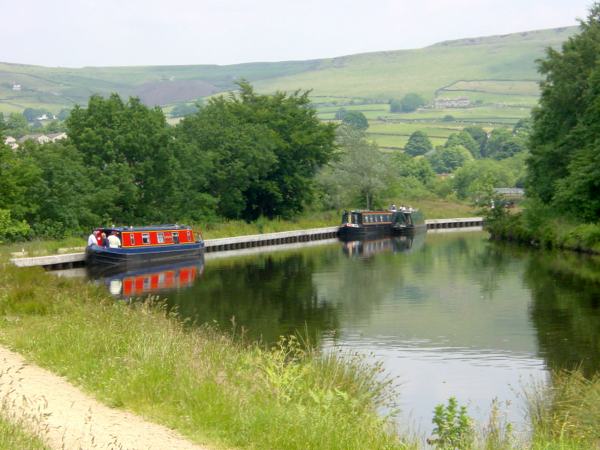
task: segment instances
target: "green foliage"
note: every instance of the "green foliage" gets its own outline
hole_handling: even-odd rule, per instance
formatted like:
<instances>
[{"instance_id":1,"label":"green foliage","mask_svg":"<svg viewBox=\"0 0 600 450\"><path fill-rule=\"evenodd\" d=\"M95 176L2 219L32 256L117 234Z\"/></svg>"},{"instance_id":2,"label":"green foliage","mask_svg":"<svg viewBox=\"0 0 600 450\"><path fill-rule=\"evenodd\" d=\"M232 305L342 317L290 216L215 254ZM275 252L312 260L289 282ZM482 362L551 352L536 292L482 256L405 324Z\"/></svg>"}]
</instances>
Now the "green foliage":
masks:
<instances>
[{"instance_id":1,"label":"green foliage","mask_svg":"<svg viewBox=\"0 0 600 450\"><path fill-rule=\"evenodd\" d=\"M542 445L550 442L558 444L555 448L595 448L600 438L600 430L598 426L600 419L600 378L598 374L586 378L581 371L562 371L553 373L551 386L530 390L527 397L529 413L533 428L533 440L535 448L542 448Z\"/></svg>"},{"instance_id":2,"label":"green foliage","mask_svg":"<svg viewBox=\"0 0 600 450\"><path fill-rule=\"evenodd\" d=\"M390 112L411 112L416 110L420 107L426 104L425 99L418 94L414 93L407 94L399 100L390 100Z\"/></svg>"},{"instance_id":3,"label":"green foliage","mask_svg":"<svg viewBox=\"0 0 600 450\"><path fill-rule=\"evenodd\" d=\"M343 120L348 111L344 108L339 108L335 113L335 114L334 118L337 120Z\"/></svg>"},{"instance_id":4,"label":"green foliage","mask_svg":"<svg viewBox=\"0 0 600 450\"><path fill-rule=\"evenodd\" d=\"M456 120L454 116L452 115L446 114L448 115L443 115L445 116L441 119L445 122L452 122Z\"/></svg>"},{"instance_id":5,"label":"green foliage","mask_svg":"<svg viewBox=\"0 0 600 450\"><path fill-rule=\"evenodd\" d=\"M471 135L471 134L465 131L461 131L458 133L454 133L449 136L446 142L445 147L463 146L465 148L471 153L474 158L478 158L481 157L480 146Z\"/></svg>"},{"instance_id":6,"label":"green foliage","mask_svg":"<svg viewBox=\"0 0 600 450\"><path fill-rule=\"evenodd\" d=\"M44 109L29 108L25 108L24 112L23 110L23 115L28 122L35 122L40 117L45 115L51 118L52 117L52 113Z\"/></svg>"},{"instance_id":7,"label":"green foliage","mask_svg":"<svg viewBox=\"0 0 600 450\"><path fill-rule=\"evenodd\" d=\"M525 150L524 132L517 135L515 135L509 130L505 128L495 128L491 133L485 147L484 154L485 157L491 158L499 160L511 157Z\"/></svg>"},{"instance_id":8,"label":"green foliage","mask_svg":"<svg viewBox=\"0 0 600 450\"><path fill-rule=\"evenodd\" d=\"M600 70L597 63L600 52L600 4L596 2L590 9L587 19L581 23L580 32L563 44L561 51L548 50L545 58L539 62L539 69L544 77L541 87L540 106L533 112L533 129L531 137L531 156L528 162L529 170L529 191L546 203L553 203L581 220L592 221L600 218L598 171L600 148L597 143L600 112Z\"/></svg>"},{"instance_id":9,"label":"green foliage","mask_svg":"<svg viewBox=\"0 0 600 450\"><path fill-rule=\"evenodd\" d=\"M394 449L407 447L390 428L390 421L376 412L389 405L393 387L388 379L382 379L380 365L368 365L364 359L332 353L324 355L306 349L296 337L282 338L272 349L258 343L249 343L209 326L190 327L151 300L131 305L114 301L105 290L78 280L57 279L38 270L9 267L0 270L0 311L16 316L19 320L2 320L2 342L30 356L32 360L78 383L105 403L128 410L177 430L192 440L215 448L340 449Z\"/></svg>"},{"instance_id":10,"label":"green foliage","mask_svg":"<svg viewBox=\"0 0 600 450\"><path fill-rule=\"evenodd\" d=\"M458 197L461 199L469 198L473 200L482 199L491 195L493 188L500 187L513 187L516 181L516 177L505 164L497 161L484 159L480 160L470 161L456 171L453 179L454 187Z\"/></svg>"},{"instance_id":11,"label":"green foliage","mask_svg":"<svg viewBox=\"0 0 600 450\"><path fill-rule=\"evenodd\" d=\"M9 135L15 137L20 137L24 135L28 132L28 123L26 119L22 114L14 113L10 113L7 119L5 117L5 129L4 131L5 135Z\"/></svg>"},{"instance_id":12,"label":"green foliage","mask_svg":"<svg viewBox=\"0 0 600 450\"><path fill-rule=\"evenodd\" d=\"M200 109L198 104L181 103L173 107L170 113L170 117L185 117L196 113Z\"/></svg>"},{"instance_id":13,"label":"green foliage","mask_svg":"<svg viewBox=\"0 0 600 450\"><path fill-rule=\"evenodd\" d=\"M70 108L62 108L57 115L57 119L61 121L64 121L69 117L71 110Z\"/></svg>"},{"instance_id":14,"label":"green foliage","mask_svg":"<svg viewBox=\"0 0 600 450\"><path fill-rule=\"evenodd\" d=\"M192 181L203 185L217 201L219 212L226 217L251 220L261 216L271 217L280 216L289 217L301 211L313 197L313 179L318 169L330 160L334 149L335 125L321 123L310 105L308 93L258 95L247 82L240 82L240 94L212 99L197 115L186 117L176 129L176 135L187 148L188 153L193 160L206 162L206 167L200 167L206 175L201 181L193 174L187 174Z\"/></svg>"},{"instance_id":15,"label":"green foliage","mask_svg":"<svg viewBox=\"0 0 600 450\"><path fill-rule=\"evenodd\" d=\"M351 127L341 127L338 131L337 141L340 151L337 160L321 173L319 178L322 189L328 197L325 202L328 207L340 208L344 205L357 205L369 209L383 200L384 193L389 186L389 180L393 176L386 162L386 156L381 153L376 145L366 140L364 133Z\"/></svg>"},{"instance_id":16,"label":"green foliage","mask_svg":"<svg viewBox=\"0 0 600 450\"><path fill-rule=\"evenodd\" d=\"M468 161L472 160L473 157L469 151L462 145L454 145L456 146L444 147L438 147L432 154L428 155L428 158L434 171L438 173L450 173L462 166Z\"/></svg>"},{"instance_id":17,"label":"green foliage","mask_svg":"<svg viewBox=\"0 0 600 450\"><path fill-rule=\"evenodd\" d=\"M369 126L368 122L365 116L362 112L358 111L348 111L343 114L342 123L343 123L351 127L362 131L366 130Z\"/></svg>"},{"instance_id":18,"label":"green foliage","mask_svg":"<svg viewBox=\"0 0 600 450\"><path fill-rule=\"evenodd\" d=\"M408 155L413 156L423 155L431 151L433 147L426 133L419 131L414 131L411 135L404 149L404 150Z\"/></svg>"},{"instance_id":19,"label":"green foliage","mask_svg":"<svg viewBox=\"0 0 600 450\"><path fill-rule=\"evenodd\" d=\"M470 134L472 138L476 141L479 147L479 155L482 155L488 140L488 135L486 131L482 127L478 126L470 126L466 127L462 130Z\"/></svg>"},{"instance_id":20,"label":"green foliage","mask_svg":"<svg viewBox=\"0 0 600 450\"><path fill-rule=\"evenodd\" d=\"M16 241L23 240L29 237L31 230L28 224L24 221L17 221L11 218L10 210L0 209L0 244L9 241Z\"/></svg>"},{"instance_id":21,"label":"green foliage","mask_svg":"<svg viewBox=\"0 0 600 450\"><path fill-rule=\"evenodd\" d=\"M447 405L440 404L435 407L434 414L432 421L435 426L433 430L432 438L428 439L428 443L435 445L435 448L443 450L468 449L472 448L474 441L474 432L472 424L472 419L468 416L466 406L459 406L456 398L450 397Z\"/></svg>"}]
</instances>

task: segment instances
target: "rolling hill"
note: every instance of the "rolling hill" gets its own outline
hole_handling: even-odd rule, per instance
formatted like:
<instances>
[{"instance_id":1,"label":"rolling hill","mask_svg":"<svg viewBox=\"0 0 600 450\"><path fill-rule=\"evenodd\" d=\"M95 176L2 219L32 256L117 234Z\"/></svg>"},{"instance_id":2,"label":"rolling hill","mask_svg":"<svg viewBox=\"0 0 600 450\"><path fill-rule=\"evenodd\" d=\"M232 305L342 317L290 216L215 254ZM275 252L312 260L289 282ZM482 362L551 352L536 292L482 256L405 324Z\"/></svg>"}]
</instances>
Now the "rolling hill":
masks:
<instances>
[{"instance_id":1,"label":"rolling hill","mask_svg":"<svg viewBox=\"0 0 600 450\"><path fill-rule=\"evenodd\" d=\"M371 53L316 60L237 64L224 66L210 65L127 67L54 68L6 63L0 63L0 112L21 111L27 107L44 107L54 112L77 103L84 104L92 93L106 94L116 92L124 96L137 95L150 105L165 105L188 101L232 89L236 79L243 78L250 80L262 93L282 90L311 89L315 104L362 103L382 103L391 98L398 98L408 92L416 92L431 100L435 97L449 98L466 96L481 103L516 105L529 107L536 102L538 76L534 60L544 55L544 48L558 46L576 31L576 27L563 28L442 42L425 48ZM19 85L21 90L14 90L15 85Z\"/></svg>"}]
</instances>

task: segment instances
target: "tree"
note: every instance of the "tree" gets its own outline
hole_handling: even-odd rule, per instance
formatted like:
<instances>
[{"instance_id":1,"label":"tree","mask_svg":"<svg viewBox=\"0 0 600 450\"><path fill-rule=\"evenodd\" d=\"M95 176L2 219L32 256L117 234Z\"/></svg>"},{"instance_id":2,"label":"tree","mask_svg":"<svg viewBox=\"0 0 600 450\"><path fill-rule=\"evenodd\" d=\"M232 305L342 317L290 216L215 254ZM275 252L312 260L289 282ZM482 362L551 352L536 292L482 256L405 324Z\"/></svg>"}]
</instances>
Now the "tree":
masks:
<instances>
[{"instance_id":1,"label":"tree","mask_svg":"<svg viewBox=\"0 0 600 450\"><path fill-rule=\"evenodd\" d=\"M435 178L435 174L428 159L421 157L409 157L406 155L401 153L394 156L394 163L398 168L396 173L401 177L410 177L416 179L426 186L432 183Z\"/></svg>"},{"instance_id":2,"label":"tree","mask_svg":"<svg viewBox=\"0 0 600 450\"><path fill-rule=\"evenodd\" d=\"M184 103L176 105L170 112L171 117L185 117L191 115L195 113L200 109L198 104L193 104Z\"/></svg>"},{"instance_id":3,"label":"tree","mask_svg":"<svg viewBox=\"0 0 600 450\"><path fill-rule=\"evenodd\" d=\"M509 187L514 186L516 180L507 167L500 162L492 160L486 159L484 160L469 161L455 172L453 180L454 188L457 194L460 199L465 199L469 197L475 199L490 196L494 187Z\"/></svg>"},{"instance_id":4,"label":"tree","mask_svg":"<svg viewBox=\"0 0 600 450\"><path fill-rule=\"evenodd\" d=\"M600 115L600 69L598 63L600 59L600 3L594 2L586 19L580 23L580 32L563 43L561 50L548 49L545 58L538 62L538 68L544 78L541 84L541 95L539 105L533 112L533 122L530 144L531 155L528 161L528 194L539 198L544 204L556 204L575 217L587 221L599 220L600 214L600 186L598 170L600 157L600 145L597 140Z\"/></svg>"},{"instance_id":5,"label":"tree","mask_svg":"<svg viewBox=\"0 0 600 450\"><path fill-rule=\"evenodd\" d=\"M142 104L138 98L131 98L125 103L117 94L113 94L105 99L96 95L91 97L85 109L77 106L73 109L66 123L70 140L83 155L84 162L92 170L91 175L102 194L96 203L97 211L116 222L123 223L133 223L137 221L177 221L177 216L173 213L172 200L178 177L177 170L179 166L174 156L165 117L159 108L150 109Z\"/></svg>"},{"instance_id":6,"label":"tree","mask_svg":"<svg viewBox=\"0 0 600 450\"><path fill-rule=\"evenodd\" d=\"M497 128L492 131L485 147L484 156L490 158L499 160L511 157L525 150L525 144L523 136L514 136L511 131L505 128Z\"/></svg>"},{"instance_id":7,"label":"tree","mask_svg":"<svg viewBox=\"0 0 600 450\"><path fill-rule=\"evenodd\" d=\"M14 137L20 137L28 133L28 122L22 114L14 113L10 113L7 120L5 118L5 134L10 135Z\"/></svg>"},{"instance_id":8,"label":"tree","mask_svg":"<svg viewBox=\"0 0 600 450\"><path fill-rule=\"evenodd\" d=\"M418 130L411 134L407 143L404 149L405 153L411 156L416 156L423 155L431 151L433 147L426 133L422 131Z\"/></svg>"},{"instance_id":9,"label":"tree","mask_svg":"<svg viewBox=\"0 0 600 450\"><path fill-rule=\"evenodd\" d=\"M468 161L472 160L473 158L470 152L464 147L460 145L448 147L439 147L428 157L434 171L438 173L449 173L464 165Z\"/></svg>"},{"instance_id":10,"label":"tree","mask_svg":"<svg viewBox=\"0 0 600 450\"><path fill-rule=\"evenodd\" d=\"M400 101L394 100L390 100L390 112L411 112L426 104L425 100L419 94L413 93L409 93L404 96Z\"/></svg>"},{"instance_id":11,"label":"tree","mask_svg":"<svg viewBox=\"0 0 600 450\"><path fill-rule=\"evenodd\" d=\"M469 133L465 131L460 131L462 132L450 134L444 147L462 146L466 148L471 153L474 158L479 158L481 155L479 145L472 137Z\"/></svg>"},{"instance_id":12,"label":"tree","mask_svg":"<svg viewBox=\"0 0 600 450\"><path fill-rule=\"evenodd\" d=\"M184 140L195 148L194 154L205 155L213 167L208 176L210 181L213 177L224 175L222 179L209 182L209 186L221 186L219 197L220 210L225 214L251 220L263 215L269 217L280 216L289 217L301 211L313 199L314 178L318 169L330 160L334 151L335 125L320 122L314 109L310 107L308 92L297 92L290 95L280 92L273 95L257 95L249 83L240 81L238 94L212 99L207 106L196 115L185 118L178 129L184 134L190 132ZM243 165L244 158L250 158L250 162L239 170L251 171L250 183L246 185L234 184L235 199L230 199L227 193L230 167L236 160L236 139L242 140L241 150L244 156L238 165ZM206 134L204 144L194 144L193 129ZM222 122L207 123L213 111L217 117L225 118ZM232 202L230 206L225 207L223 202ZM210 127L203 132L202 127ZM231 138L231 143L223 142Z\"/></svg>"},{"instance_id":13,"label":"tree","mask_svg":"<svg viewBox=\"0 0 600 450\"><path fill-rule=\"evenodd\" d=\"M342 118L342 122L347 125L353 128L364 131L369 127L368 121L363 113L359 111L347 111Z\"/></svg>"},{"instance_id":14,"label":"tree","mask_svg":"<svg viewBox=\"0 0 600 450\"><path fill-rule=\"evenodd\" d=\"M348 111L344 108L341 108L336 111L335 116L334 116L336 120L343 120L347 112Z\"/></svg>"},{"instance_id":15,"label":"tree","mask_svg":"<svg viewBox=\"0 0 600 450\"><path fill-rule=\"evenodd\" d=\"M69 117L71 109L67 108L64 108L60 110L56 118L61 121L64 121Z\"/></svg>"},{"instance_id":16,"label":"tree","mask_svg":"<svg viewBox=\"0 0 600 450\"><path fill-rule=\"evenodd\" d=\"M337 141L341 152L338 161L334 162L331 169L321 176L321 181L328 191L343 191L345 201L370 209L378 200L389 185L389 172L383 155L379 150L376 144L367 141L363 132L347 126L339 128Z\"/></svg>"},{"instance_id":17,"label":"tree","mask_svg":"<svg viewBox=\"0 0 600 450\"><path fill-rule=\"evenodd\" d=\"M470 126L465 128L464 127L464 131L470 134L472 138L476 141L479 147L479 155L482 156L487 142L488 136L487 132L483 128L479 126Z\"/></svg>"}]
</instances>

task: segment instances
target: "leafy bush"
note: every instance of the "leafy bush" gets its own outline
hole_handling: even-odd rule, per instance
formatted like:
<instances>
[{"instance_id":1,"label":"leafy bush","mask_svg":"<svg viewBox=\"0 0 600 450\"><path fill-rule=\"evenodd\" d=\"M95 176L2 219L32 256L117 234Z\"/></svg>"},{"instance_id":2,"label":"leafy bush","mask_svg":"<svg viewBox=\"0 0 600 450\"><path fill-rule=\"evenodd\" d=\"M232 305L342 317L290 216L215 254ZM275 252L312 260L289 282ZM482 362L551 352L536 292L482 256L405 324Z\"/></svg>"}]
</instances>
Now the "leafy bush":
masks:
<instances>
[{"instance_id":1,"label":"leafy bush","mask_svg":"<svg viewBox=\"0 0 600 450\"><path fill-rule=\"evenodd\" d=\"M10 210L0 209L0 243L7 241L14 241L23 240L30 236L31 229L25 221L19 221L12 219Z\"/></svg>"},{"instance_id":2,"label":"leafy bush","mask_svg":"<svg viewBox=\"0 0 600 450\"><path fill-rule=\"evenodd\" d=\"M433 430L433 435L431 439L428 439L428 443L434 445L438 449L448 450L461 449L471 449L474 441L474 431L472 423L472 419L468 416L466 406L458 406L457 398L451 397L446 405L441 404L437 405L434 411L434 417L432 421L435 426Z\"/></svg>"}]
</instances>

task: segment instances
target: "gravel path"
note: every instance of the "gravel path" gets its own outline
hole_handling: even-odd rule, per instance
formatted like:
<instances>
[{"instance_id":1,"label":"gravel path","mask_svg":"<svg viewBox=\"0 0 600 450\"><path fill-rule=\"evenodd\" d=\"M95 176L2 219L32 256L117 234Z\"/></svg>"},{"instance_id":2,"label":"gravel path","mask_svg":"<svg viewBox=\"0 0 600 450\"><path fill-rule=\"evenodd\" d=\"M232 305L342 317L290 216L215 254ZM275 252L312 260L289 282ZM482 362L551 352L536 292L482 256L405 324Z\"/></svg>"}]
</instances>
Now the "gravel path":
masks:
<instances>
[{"instance_id":1,"label":"gravel path","mask_svg":"<svg viewBox=\"0 0 600 450\"><path fill-rule=\"evenodd\" d=\"M142 449L171 450L187 449L206 450L207 448L194 445L173 431L163 426L147 422L134 414L110 408L85 394L62 378L46 370L28 363L20 355L0 346L0 387L1 413L10 419L23 422L41 436L51 449Z\"/></svg>"}]
</instances>

